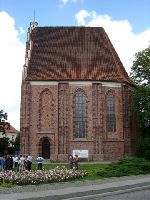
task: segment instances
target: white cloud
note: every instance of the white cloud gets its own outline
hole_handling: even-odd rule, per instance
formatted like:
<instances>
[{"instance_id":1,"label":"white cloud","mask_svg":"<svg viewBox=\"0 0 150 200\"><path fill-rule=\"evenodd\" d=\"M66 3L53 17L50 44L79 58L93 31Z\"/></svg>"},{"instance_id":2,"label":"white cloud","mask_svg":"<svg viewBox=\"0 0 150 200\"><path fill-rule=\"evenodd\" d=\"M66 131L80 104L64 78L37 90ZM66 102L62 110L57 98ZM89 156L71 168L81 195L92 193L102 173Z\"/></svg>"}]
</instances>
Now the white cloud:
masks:
<instances>
[{"instance_id":1,"label":"white cloud","mask_svg":"<svg viewBox=\"0 0 150 200\"><path fill-rule=\"evenodd\" d=\"M20 106L21 86L22 70L25 58L25 44L22 43L19 38L19 34L20 34L24 33L23 29L16 30L15 26L15 22L13 18L6 13L7 12L2 11L1 13L0 11L0 56L1 54L0 63L0 90L1 94L0 103L0 109L2 109L6 112L8 113L8 120L15 128L19 129L19 120L20 120L18 107L19 108Z\"/></svg>"},{"instance_id":2,"label":"white cloud","mask_svg":"<svg viewBox=\"0 0 150 200\"><path fill-rule=\"evenodd\" d=\"M75 17L77 21L78 24L82 26L86 25L86 19L90 17L91 17L91 13L89 13L89 12L85 10L82 10L76 14Z\"/></svg>"},{"instance_id":3,"label":"white cloud","mask_svg":"<svg viewBox=\"0 0 150 200\"><path fill-rule=\"evenodd\" d=\"M60 3L64 5L65 5L69 2L78 3L76 2L81 1L83 4L84 0L59 0Z\"/></svg>"},{"instance_id":4,"label":"white cloud","mask_svg":"<svg viewBox=\"0 0 150 200\"><path fill-rule=\"evenodd\" d=\"M25 32L25 30L21 27L19 27L20 34L24 34Z\"/></svg>"},{"instance_id":5,"label":"white cloud","mask_svg":"<svg viewBox=\"0 0 150 200\"><path fill-rule=\"evenodd\" d=\"M135 53L136 53L148 47L150 43L149 44L150 38L150 28L142 32L143 33L136 34L133 32L131 24L126 20L113 20L110 16L106 15L99 15L94 11L80 10L75 16L76 22L77 20L78 25L84 26L88 26L103 27L108 35L111 41L119 56L125 67L127 72L129 73L132 65L133 63Z\"/></svg>"},{"instance_id":6,"label":"white cloud","mask_svg":"<svg viewBox=\"0 0 150 200\"><path fill-rule=\"evenodd\" d=\"M67 4L69 0L60 0L60 4L61 2L64 6L65 5Z\"/></svg>"}]
</instances>

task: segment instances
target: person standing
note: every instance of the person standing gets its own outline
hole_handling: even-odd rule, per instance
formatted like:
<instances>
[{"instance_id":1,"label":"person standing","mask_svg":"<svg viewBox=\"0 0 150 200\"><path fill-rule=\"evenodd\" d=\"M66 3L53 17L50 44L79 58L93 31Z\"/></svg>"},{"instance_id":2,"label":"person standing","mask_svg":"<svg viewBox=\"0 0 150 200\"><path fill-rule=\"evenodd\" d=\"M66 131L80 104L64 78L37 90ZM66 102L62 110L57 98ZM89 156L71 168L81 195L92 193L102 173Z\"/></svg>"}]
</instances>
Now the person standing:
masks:
<instances>
[{"instance_id":1,"label":"person standing","mask_svg":"<svg viewBox=\"0 0 150 200\"><path fill-rule=\"evenodd\" d=\"M43 165L43 161L44 159L40 154L37 158L38 168L38 170L42 170Z\"/></svg>"},{"instance_id":2,"label":"person standing","mask_svg":"<svg viewBox=\"0 0 150 200\"><path fill-rule=\"evenodd\" d=\"M19 159L18 156L15 156L13 160L14 162L14 169L18 171L17 168L18 170L18 163Z\"/></svg>"},{"instance_id":3,"label":"person standing","mask_svg":"<svg viewBox=\"0 0 150 200\"><path fill-rule=\"evenodd\" d=\"M4 169L5 160L4 157L0 157L0 171L3 171Z\"/></svg>"},{"instance_id":4,"label":"person standing","mask_svg":"<svg viewBox=\"0 0 150 200\"><path fill-rule=\"evenodd\" d=\"M9 162L10 164L9 159L9 155L6 155L5 158L5 169L6 171L9 170Z\"/></svg>"},{"instance_id":5,"label":"person standing","mask_svg":"<svg viewBox=\"0 0 150 200\"><path fill-rule=\"evenodd\" d=\"M73 156L70 154L68 158L69 164L69 169L73 169Z\"/></svg>"},{"instance_id":6,"label":"person standing","mask_svg":"<svg viewBox=\"0 0 150 200\"><path fill-rule=\"evenodd\" d=\"M10 157L9 160L10 158L9 170L13 170L13 157L11 155Z\"/></svg>"},{"instance_id":7,"label":"person standing","mask_svg":"<svg viewBox=\"0 0 150 200\"><path fill-rule=\"evenodd\" d=\"M25 157L21 155L20 154L20 158L18 162L19 170L19 172L21 172L25 170Z\"/></svg>"},{"instance_id":8,"label":"person standing","mask_svg":"<svg viewBox=\"0 0 150 200\"><path fill-rule=\"evenodd\" d=\"M7 155L5 159L5 170L12 170L13 168L13 158L9 155Z\"/></svg>"},{"instance_id":9,"label":"person standing","mask_svg":"<svg viewBox=\"0 0 150 200\"><path fill-rule=\"evenodd\" d=\"M31 170L32 160L32 156L28 155L27 159L26 163L27 161L27 164L26 169L30 171Z\"/></svg>"},{"instance_id":10,"label":"person standing","mask_svg":"<svg viewBox=\"0 0 150 200\"><path fill-rule=\"evenodd\" d=\"M78 170L78 163L79 159L77 153L74 158L75 169Z\"/></svg>"}]
</instances>

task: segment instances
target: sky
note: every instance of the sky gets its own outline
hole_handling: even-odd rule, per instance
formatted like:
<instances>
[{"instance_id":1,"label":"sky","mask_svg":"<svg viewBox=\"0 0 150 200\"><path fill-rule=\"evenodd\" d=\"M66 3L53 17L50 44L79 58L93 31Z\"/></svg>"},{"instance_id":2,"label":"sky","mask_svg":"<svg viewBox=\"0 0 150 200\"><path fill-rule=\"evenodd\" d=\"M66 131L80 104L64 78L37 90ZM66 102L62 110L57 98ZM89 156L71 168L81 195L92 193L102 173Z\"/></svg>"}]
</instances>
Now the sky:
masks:
<instances>
[{"instance_id":1,"label":"sky","mask_svg":"<svg viewBox=\"0 0 150 200\"><path fill-rule=\"evenodd\" d=\"M20 128L20 111L21 91L22 71L25 60L25 47L27 36L27 31L30 24L33 20L37 21L39 26L88 26L103 27L117 52L126 70L129 74L135 58L135 53L141 51L150 46L150 0L0 0L0 95L0 109L3 109L8 115L8 120L18 131Z\"/></svg>"}]
</instances>

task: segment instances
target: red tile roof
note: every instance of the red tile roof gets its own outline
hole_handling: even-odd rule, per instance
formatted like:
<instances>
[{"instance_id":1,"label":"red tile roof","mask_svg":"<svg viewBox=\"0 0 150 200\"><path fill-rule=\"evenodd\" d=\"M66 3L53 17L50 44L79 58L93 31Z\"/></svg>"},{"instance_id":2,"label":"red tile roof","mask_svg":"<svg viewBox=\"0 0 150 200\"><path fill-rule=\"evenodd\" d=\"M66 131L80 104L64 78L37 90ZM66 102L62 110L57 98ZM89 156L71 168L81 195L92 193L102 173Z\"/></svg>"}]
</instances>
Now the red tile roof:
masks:
<instances>
[{"instance_id":1,"label":"red tile roof","mask_svg":"<svg viewBox=\"0 0 150 200\"><path fill-rule=\"evenodd\" d=\"M9 129L4 130L7 132L5 133L18 133L19 131L15 129L12 125L10 125Z\"/></svg>"},{"instance_id":2,"label":"red tile roof","mask_svg":"<svg viewBox=\"0 0 150 200\"><path fill-rule=\"evenodd\" d=\"M36 27L31 34L31 39L33 43L31 54L31 58L29 62L26 79L27 81L34 80L52 81L53 80L81 80L104 81L110 81L125 82L131 84L131 81L128 76L116 52L103 28L99 27Z\"/></svg>"}]
</instances>

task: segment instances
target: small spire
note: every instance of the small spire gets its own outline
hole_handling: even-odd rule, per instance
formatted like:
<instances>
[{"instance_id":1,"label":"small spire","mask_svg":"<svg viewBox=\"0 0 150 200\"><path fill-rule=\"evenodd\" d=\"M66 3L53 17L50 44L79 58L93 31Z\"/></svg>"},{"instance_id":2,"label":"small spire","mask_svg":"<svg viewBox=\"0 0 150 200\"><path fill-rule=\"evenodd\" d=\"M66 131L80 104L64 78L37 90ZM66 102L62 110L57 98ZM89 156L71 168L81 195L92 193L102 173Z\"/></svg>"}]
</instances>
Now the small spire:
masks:
<instances>
[{"instance_id":1,"label":"small spire","mask_svg":"<svg viewBox=\"0 0 150 200\"><path fill-rule=\"evenodd\" d=\"M38 24L35 20L35 11L34 9L33 16L33 20L30 24L30 32L35 28L39 25Z\"/></svg>"},{"instance_id":2,"label":"small spire","mask_svg":"<svg viewBox=\"0 0 150 200\"><path fill-rule=\"evenodd\" d=\"M35 23L35 8L34 11L33 16L33 20Z\"/></svg>"},{"instance_id":3,"label":"small spire","mask_svg":"<svg viewBox=\"0 0 150 200\"><path fill-rule=\"evenodd\" d=\"M35 20L35 10L34 8L33 15L33 20L30 24L30 33L36 26L37 28L38 24Z\"/></svg>"}]
</instances>

